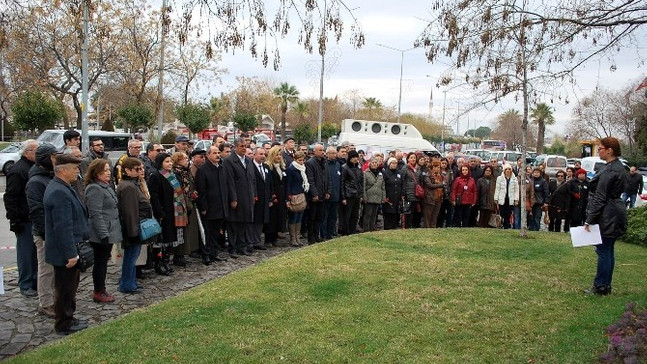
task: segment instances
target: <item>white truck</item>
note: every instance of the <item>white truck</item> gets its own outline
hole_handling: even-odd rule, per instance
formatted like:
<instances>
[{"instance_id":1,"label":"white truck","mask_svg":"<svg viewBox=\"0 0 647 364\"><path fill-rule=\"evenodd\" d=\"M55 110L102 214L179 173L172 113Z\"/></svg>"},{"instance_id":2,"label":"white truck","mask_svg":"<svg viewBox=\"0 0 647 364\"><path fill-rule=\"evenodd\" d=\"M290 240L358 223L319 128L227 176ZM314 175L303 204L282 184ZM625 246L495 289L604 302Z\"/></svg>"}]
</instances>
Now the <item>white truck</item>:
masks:
<instances>
[{"instance_id":1,"label":"white truck","mask_svg":"<svg viewBox=\"0 0 647 364\"><path fill-rule=\"evenodd\" d=\"M341 145L346 142L355 145L357 150L363 149L369 155L377 152L386 153L393 150L398 149L404 152L408 152L421 151L432 154L439 154L438 150L428 141L424 139L419 131L411 124L349 119L342 120L340 135L339 133L338 144Z\"/></svg>"}]
</instances>

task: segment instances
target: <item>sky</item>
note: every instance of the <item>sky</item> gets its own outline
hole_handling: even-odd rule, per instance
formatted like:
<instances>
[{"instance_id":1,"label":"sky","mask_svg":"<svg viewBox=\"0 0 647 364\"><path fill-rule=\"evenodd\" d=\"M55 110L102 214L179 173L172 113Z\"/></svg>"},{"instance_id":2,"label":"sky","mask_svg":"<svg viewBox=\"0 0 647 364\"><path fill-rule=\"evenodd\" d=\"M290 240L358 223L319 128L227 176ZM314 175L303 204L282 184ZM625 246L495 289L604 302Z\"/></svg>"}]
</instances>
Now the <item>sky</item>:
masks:
<instances>
[{"instance_id":1,"label":"sky","mask_svg":"<svg viewBox=\"0 0 647 364\"><path fill-rule=\"evenodd\" d=\"M458 90L448 90L444 101L444 87L435 88L439 75L448 68L447 63L428 63L422 48L401 52L383 47L378 44L401 50L411 49L415 40L424 29L426 24L425 19L431 19L430 1L418 0L396 1L374 0L346 0L361 25L367 41L360 50L350 46L350 18L345 14L345 31L339 43L329 45L329 54L335 53L336 57L330 57L325 63L334 65L324 78L324 97L342 96L349 90L357 89L363 97L376 97L383 105L397 107L399 90L401 58L403 54L402 96L401 111L429 115L430 95L433 91L432 117L440 121L445 110L445 124L462 134L468 129L474 129L483 126L493 127L498 115L512 108L522 111L522 104L509 99L497 104L492 104L457 117L470 101ZM299 89L301 98L319 98L319 75L320 59L317 53L309 55L296 41L297 25L293 23L291 35L278 41L282 63L280 71L274 71L270 63L268 68L264 67L260 60L254 60L248 50L236 50L235 54L223 54L220 66L228 69L228 73L222 76L222 84L213 83L200 90L207 97L229 91L237 86L236 76L258 77L276 84L287 82ZM618 69L612 73L610 61L602 60L589 62L576 73L578 87L572 91L570 104L552 103L557 124L547 129L547 135L564 134L577 100L594 91L596 86L618 89L642 79L647 73L645 66L641 63L639 54L645 54L646 43L630 49L623 49L621 55L613 59Z\"/></svg>"}]
</instances>

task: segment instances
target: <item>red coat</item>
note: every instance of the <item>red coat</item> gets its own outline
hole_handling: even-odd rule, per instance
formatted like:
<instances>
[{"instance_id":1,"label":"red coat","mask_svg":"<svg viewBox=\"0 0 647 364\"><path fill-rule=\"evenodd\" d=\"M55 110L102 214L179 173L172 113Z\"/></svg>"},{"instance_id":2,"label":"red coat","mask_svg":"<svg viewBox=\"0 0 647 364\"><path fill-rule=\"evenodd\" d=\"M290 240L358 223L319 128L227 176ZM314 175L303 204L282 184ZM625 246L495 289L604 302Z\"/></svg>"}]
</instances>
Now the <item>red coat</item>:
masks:
<instances>
[{"instance_id":1,"label":"red coat","mask_svg":"<svg viewBox=\"0 0 647 364\"><path fill-rule=\"evenodd\" d=\"M475 205L477 202L477 189L475 181L471 176L462 176L455 179L453 185L451 195L451 201L455 202L457 197L460 196L461 198L461 205Z\"/></svg>"}]
</instances>

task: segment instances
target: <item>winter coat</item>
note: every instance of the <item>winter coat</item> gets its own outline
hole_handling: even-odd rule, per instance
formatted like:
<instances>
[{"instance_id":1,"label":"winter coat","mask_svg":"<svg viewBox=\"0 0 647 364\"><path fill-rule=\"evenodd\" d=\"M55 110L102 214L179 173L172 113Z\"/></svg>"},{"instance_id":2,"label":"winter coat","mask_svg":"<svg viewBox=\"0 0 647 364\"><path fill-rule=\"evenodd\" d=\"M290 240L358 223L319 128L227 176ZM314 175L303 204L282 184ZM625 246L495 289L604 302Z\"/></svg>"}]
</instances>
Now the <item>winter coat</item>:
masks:
<instances>
[{"instance_id":1,"label":"winter coat","mask_svg":"<svg viewBox=\"0 0 647 364\"><path fill-rule=\"evenodd\" d=\"M285 202L285 182L287 173L284 171L280 171L275 168L267 168L270 172L271 186L271 193L273 205L270 207L269 222L266 228L266 233L285 232L285 225L287 210ZM281 172L282 178L278 177Z\"/></svg>"},{"instance_id":2,"label":"winter coat","mask_svg":"<svg viewBox=\"0 0 647 364\"><path fill-rule=\"evenodd\" d=\"M46 170L46 169L39 165L33 165L29 172L29 180L26 186L26 194L29 210L29 219L32 223L32 235L44 238L45 234L45 219L43 201L45 191L47 186L54 177L54 172Z\"/></svg>"},{"instance_id":3,"label":"winter coat","mask_svg":"<svg viewBox=\"0 0 647 364\"><path fill-rule=\"evenodd\" d=\"M255 162L251 164L255 172L256 184L256 190L253 216L254 214L254 224L264 224L269 223L269 204L272 200L271 191L271 180L269 172L265 164L261 164L262 175Z\"/></svg>"},{"instance_id":4,"label":"winter coat","mask_svg":"<svg viewBox=\"0 0 647 364\"><path fill-rule=\"evenodd\" d=\"M407 163L400 171L402 178L402 186L403 190L402 194L405 196L407 201L412 202L417 202L418 198L415 195L415 184L420 183L418 180L416 174L417 171L411 169L411 168Z\"/></svg>"},{"instance_id":5,"label":"winter coat","mask_svg":"<svg viewBox=\"0 0 647 364\"><path fill-rule=\"evenodd\" d=\"M595 189L589 197L586 213L586 223L591 224L599 224L600 228L600 233L603 238L614 239L625 234L627 227L627 215L625 206L620 198L625 186L626 173L621 161L617 158L607 164L596 173L592 180Z\"/></svg>"},{"instance_id":6,"label":"winter coat","mask_svg":"<svg viewBox=\"0 0 647 364\"><path fill-rule=\"evenodd\" d=\"M589 182L585 180L586 181L581 181L577 178L573 178L569 183L570 206L571 208L571 220L578 222L579 221L584 221L586 216L586 211L589 198Z\"/></svg>"},{"instance_id":7,"label":"winter coat","mask_svg":"<svg viewBox=\"0 0 647 364\"><path fill-rule=\"evenodd\" d=\"M643 189L643 176L638 173L631 175L629 172L626 176L626 179L623 193L624 192L630 195L634 195L640 193Z\"/></svg>"},{"instance_id":8,"label":"winter coat","mask_svg":"<svg viewBox=\"0 0 647 364\"><path fill-rule=\"evenodd\" d=\"M326 194L330 195L330 177L327 170L327 163L324 159L320 159L313 157L305 163L308 182L310 186L307 195L309 202L314 196L318 197L319 201L324 201Z\"/></svg>"},{"instance_id":9,"label":"winter coat","mask_svg":"<svg viewBox=\"0 0 647 364\"><path fill-rule=\"evenodd\" d=\"M385 183L385 192L386 198L385 202L382 207L383 213L399 213L399 203L401 199L402 195L402 179L399 170L392 170L387 168L383 170L383 175Z\"/></svg>"},{"instance_id":10,"label":"winter coat","mask_svg":"<svg viewBox=\"0 0 647 364\"><path fill-rule=\"evenodd\" d=\"M569 216L570 212L570 203L569 184L568 182L564 182L560 185L553 181L550 182L554 187L550 197L549 206L549 216L560 220L565 219Z\"/></svg>"},{"instance_id":11,"label":"winter coat","mask_svg":"<svg viewBox=\"0 0 647 364\"><path fill-rule=\"evenodd\" d=\"M114 169L112 162L109 158L109 154L105 152L101 155L96 154L90 149L79 165L79 169L83 177L87 169L92 161L102 158L108 161L109 166L112 171ZM111 183L114 183L113 178L114 174L111 174Z\"/></svg>"},{"instance_id":12,"label":"winter coat","mask_svg":"<svg viewBox=\"0 0 647 364\"><path fill-rule=\"evenodd\" d=\"M328 166L327 170L330 177L330 195L329 202L341 202L341 165L336 158L332 161L327 159L326 162Z\"/></svg>"},{"instance_id":13,"label":"winter coat","mask_svg":"<svg viewBox=\"0 0 647 364\"><path fill-rule=\"evenodd\" d=\"M496 180L494 176L488 178L484 176L477 181L477 185L479 206L480 209L484 210L495 211L495 206L494 197L496 189Z\"/></svg>"},{"instance_id":14,"label":"winter coat","mask_svg":"<svg viewBox=\"0 0 647 364\"><path fill-rule=\"evenodd\" d=\"M383 174L382 176L382 172L377 172L377 176L369 169L364 172L364 182L363 199L365 203L382 204L386 199L386 195Z\"/></svg>"},{"instance_id":15,"label":"winter coat","mask_svg":"<svg viewBox=\"0 0 647 364\"><path fill-rule=\"evenodd\" d=\"M162 243L169 244L178 241L177 234L177 228L175 225L175 218L174 199L173 194L174 190L170 182L158 171L154 171L149 178L148 186L151 198L150 201L154 216L160 223L162 230Z\"/></svg>"},{"instance_id":16,"label":"winter coat","mask_svg":"<svg viewBox=\"0 0 647 364\"><path fill-rule=\"evenodd\" d=\"M425 192L425 196L422 202L425 204L435 205L434 204L442 201L443 197L443 189L444 185L441 181L436 181L432 175L428 171L424 171L426 172L421 173L421 180Z\"/></svg>"},{"instance_id":17,"label":"winter coat","mask_svg":"<svg viewBox=\"0 0 647 364\"><path fill-rule=\"evenodd\" d=\"M549 191L549 187L546 179L541 176L537 178L533 178L530 180L533 185L534 189L535 201L534 205L544 204L548 204L550 195Z\"/></svg>"},{"instance_id":18,"label":"winter coat","mask_svg":"<svg viewBox=\"0 0 647 364\"><path fill-rule=\"evenodd\" d=\"M507 181L504 174L497 178L496 183L496 187L494 197L494 203L500 205L504 205L506 196L507 195L509 202L510 206L515 206L519 204L519 187L518 180L513 176Z\"/></svg>"},{"instance_id":19,"label":"winter coat","mask_svg":"<svg viewBox=\"0 0 647 364\"><path fill-rule=\"evenodd\" d=\"M449 200L451 193L452 188L455 174L451 168L446 169L445 171L441 170L441 174L443 177L444 193L443 198L447 200Z\"/></svg>"},{"instance_id":20,"label":"winter coat","mask_svg":"<svg viewBox=\"0 0 647 364\"><path fill-rule=\"evenodd\" d=\"M4 195L4 201L7 219L12 223L24 223L29 222L29 211L25 189L27 184L30 170L34 163L22 155L6 175L6 187Z\"/></svg>"},{"instance_id":21,"label":"winter coat","mask_svg":"<svg viewBox=\"0 0 647 364\"><path fill-rule=\"evenodd\" d=\"M84 194L89 216L90 238L90 242L97 243L117 243L122 241L122 234L119 213L117 196L115 192L109 184L101 182L94 182L87 185Z\"/></svg>"},{"instance_id":22,"label":"winter coat","mask_svg":"<svg viewBox=\"0 0 647 364\"><path fill-rule=\"evenodd\" d=\"M153 209L151 204L142 191L140 187L140 182L138 178L132 178L125 176L116 189L116 193L119 204L119 212L121 220L122 234L123 235L122 246L124 248L140 243L139 235L140 231L140 221L153 217Z\"/></svg>"},{"instance_id":23,"label":"winter coat","mask_svg":"<svg viewBox=\"0 0 647 364\"><path fill-rule=\"evenodd\" d=\"M363 184L363 174L361 170L358 165L357 165L347 163L342 166L341 171L341 199L344 200L348 198L360 198L363 190L364 189Z\"/></svg>"},{"instance_id":24,"label":"winter coat","mask_svg":"<svg viewBox=\"0 0 647 364\"><path fill-rule=\"evenodd\" d=\"M229 210L227 221L249 223L253 223L253 215L254 201L256 193L256 181L253 162L250 158L245 157L245 167L236 153L232 153L229 157L225 158L223 163L227 176L227 203ZM232 201L237 201L237 205L234 210L230 205Z\"/></svg>"},{"instance_id":25,"label":"winter coat","mask_svg":"<svg viewBox=\"0 0 647 364\"><path fill-rule=\"evenodd\" d=\"M303 178L300 171L291 164L286 171L285 182L285 202L289 202L291 196L297 195L304 192L303 183Z\"/></svg>"},{"instance_id":26,"label":"winter coat","mask_svg":"<svg viewBox=\"0 0 647 364\"><path fill-rule=\"evenodd\" d=\"M459 195L461 199L461 205L474 205L478 202L477 199L477 187L474 179L469 175L465 176L462 175L456 178L452 187L451 200L452 202L456 202Z\"/></svg>"},{"instance_id":27,"label":"winter coat","mask_svg":"<svg viewBox=\"0 0 647 364\"><path fill-rule=\"evenodd\" d=\"M65 266L70 258L75 258L78 254L76 244L80 242L85 241L89 238L89 232L86 208L73 188L68 184L56 176L48 185L43 198L45 217L45 259L46 262L54 266Z\"/></svg>"},{"instance_id":28,"label":"winter coat","mask_svg":"<svg viewBox=\"0 0 647 364\"><path fill-rule=\"evenodd\" d=\"M207 160L197 171L195 181L196 189L198 197L197 204L199 211L206 211L206 215L202 215L202 218L209 220L224 219L228 216L229 208L227 201L227 176L223 165L216 166L211 161Z\"/></svg>"}]
</instances>

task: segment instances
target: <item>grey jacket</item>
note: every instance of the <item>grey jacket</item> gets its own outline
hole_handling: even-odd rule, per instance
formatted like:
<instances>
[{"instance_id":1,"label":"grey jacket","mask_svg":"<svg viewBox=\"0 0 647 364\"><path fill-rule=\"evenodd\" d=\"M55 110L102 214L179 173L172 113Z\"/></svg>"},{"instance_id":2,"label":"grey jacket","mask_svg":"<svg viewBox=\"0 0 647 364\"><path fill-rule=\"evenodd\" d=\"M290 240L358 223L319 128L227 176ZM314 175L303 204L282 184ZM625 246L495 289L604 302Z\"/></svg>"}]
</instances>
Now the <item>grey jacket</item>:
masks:
<instances>
[{"instance_id":1,"label":"grey jacket","mask_svg":"<svg viewBox=\"0 0 647 364\"><path fill-rule=\"evenodd\" d=\"M373 174L369 168L364 173L364 183L363 198L365 203L370 203L379 204L384 203L386 199L386 195L384 178L382 172L378 172L377 176Z\"/></svg>"},{"instance_id":2,"label":"grey jacket","mask_svg":"<svg viewBox=\"0 0 647 364\"><path fill-rule=\"evenodd\" d=\"M121 242L123 238L120 224L117 195L110 185L99 182L94 182L87 185L85 191L85 202L89 213L90 242L99 243L103 242L106 243L105 239L108 238L107 243L116 243Z\"/></svg>"},{"instance_id":3,"label":"grey jacket","mask_svg":"<svg viewBox=\"0 0 647 364\"><path fill-rule=\"evenodd\" d=\"M602 238L617 238L621 236L626 232L627 224L627 218L626 209L620 197L624 189L626 174L622 162L618 159L607 164L597 172L590 183L592 189L589 195L586 213L586 223L591 224L599 224Z\"/></svg>"}]
</instances>

